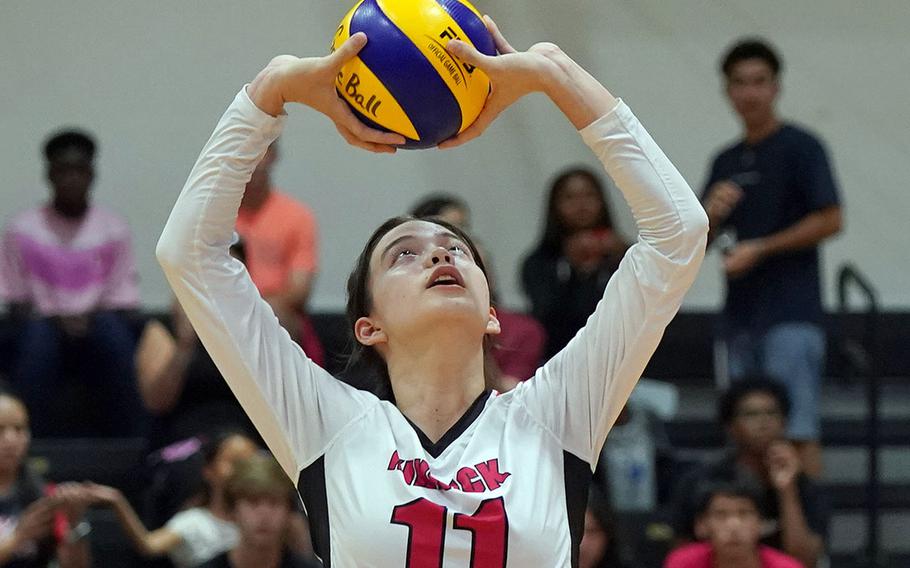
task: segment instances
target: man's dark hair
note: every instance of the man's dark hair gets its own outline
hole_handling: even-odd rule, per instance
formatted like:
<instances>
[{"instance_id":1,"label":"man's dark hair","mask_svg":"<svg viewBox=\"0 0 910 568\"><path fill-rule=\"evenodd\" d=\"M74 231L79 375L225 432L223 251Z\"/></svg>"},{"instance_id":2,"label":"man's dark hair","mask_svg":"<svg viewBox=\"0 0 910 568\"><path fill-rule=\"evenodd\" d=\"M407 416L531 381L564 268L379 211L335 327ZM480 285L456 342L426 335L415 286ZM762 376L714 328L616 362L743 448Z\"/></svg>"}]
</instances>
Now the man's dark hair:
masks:
<instances>
[{"instance_id":1,"label":"man's dark hair","mask_svg":"<svg viewBox=\"0 0 910 568\"><path fill-rule=\"evenodd\" d=\"M44 155L48 161L52 161L63 152L71 148L76 148L86 154L90 161L94 159L96 148L96 144L92 136L84 131L76 130L64 130L53 134L47 141L44 146Z\"/></svg>"},{"instance_id":2,"label":"man's dark hair","mask_svg":"<svg viewBox=\"0 0 910 568\"><path fill-rule=\"evenodd\" d=\"M782 63L780 58L770 44L764 40L759 38L746 38L740 40L726 52L721 63L721 70L724 76L728 78L730 77L733 67L740 62L751 59L759 59L768 64L776 78L782 69Z\"/></svg>"},{"instance_id":3,"label":"man's dark hair","mask_svg":"<svg viewBox=\"0 0 910 568\"><path fill-rule=\"evenodd\" d=\"M763 377L753 377L740 380L733 381L730 387L721 396L718 402L718 417L722 425L729 425L735 417L742 400L748 396L755 393L768 394L775 399L783 416L788 416L790 408L790 400L785 388L779 382Z\"/></svg>"},{"instance_id":4,"label":"man's dark hair","mask_svg":"<svg viewBox=\"0 0 910 568\"><path fill-rule=\"evenodd\" d=\"M755 482L746 478L739 477L732 480L716 480L700 485L696 493L696 515L700 517L706 513L710 506L713 499L720 495L724 496L750 499L761 515L761 504L762 488Z\"/></svg>"}]
</instances>

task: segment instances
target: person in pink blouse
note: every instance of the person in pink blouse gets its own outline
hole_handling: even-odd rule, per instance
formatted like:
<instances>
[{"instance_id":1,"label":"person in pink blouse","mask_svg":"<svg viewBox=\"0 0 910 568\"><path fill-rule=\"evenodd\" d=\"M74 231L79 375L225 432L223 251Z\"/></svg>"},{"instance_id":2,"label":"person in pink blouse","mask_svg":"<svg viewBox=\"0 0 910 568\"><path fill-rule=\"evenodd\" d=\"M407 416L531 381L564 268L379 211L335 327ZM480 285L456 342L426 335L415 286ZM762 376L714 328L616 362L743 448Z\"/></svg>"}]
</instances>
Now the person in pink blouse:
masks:
<instances>
[{"instance_id":1,"label":"person in pink blouse","mask_svg":"<svg viewBox=\"0 0 910 568\"><path fill-rule=\"evenodd\" d=\"M672 552L665 561L664 568L803 568L803 564L793 557L767 546L759 544L763 520L759 511L758 489L743 480L716 484L700 494L699 511L696 523L696 533L701 542L685 545Z\"/></svg>"},{"instance_id":2,"label":"person in pink blouse","mask_svg":"<svg viewBox=\"0 0 910 568\"><path fill-rule=\"evenodd\" d=\"M36 437L59 435L94 434L127 436L141 433L143 414L136 389L132 361L134 342L127 315L139 306L138 278L128 225L120 216L91 203L91 188L94 177L95 142L89 135L78 131L63 131L51 137L44 147L51 197L48 203L13 215L5 227L0 255L0 296L7 302L10 315L18 328L19 354L11 376L32 414L32 429ZM57 395L65 376L83 381L96 405L80 410L80 426L85 426L85 432L57 431L64 423L54 414L64 405Z\"/></svg>"}]
</instances>

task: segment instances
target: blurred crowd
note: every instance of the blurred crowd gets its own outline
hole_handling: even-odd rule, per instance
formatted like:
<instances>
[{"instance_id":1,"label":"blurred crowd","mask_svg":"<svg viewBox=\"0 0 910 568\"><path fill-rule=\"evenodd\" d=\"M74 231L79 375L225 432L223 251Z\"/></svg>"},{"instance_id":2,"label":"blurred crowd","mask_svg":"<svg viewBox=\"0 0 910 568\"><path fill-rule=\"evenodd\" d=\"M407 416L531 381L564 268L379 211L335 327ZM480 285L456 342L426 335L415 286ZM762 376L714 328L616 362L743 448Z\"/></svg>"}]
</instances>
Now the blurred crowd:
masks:
<instances>
[{"instance_id":1,"label":"blurred crowd","mask_svg":"<svg viewBox=\"0 0 910 568\"><path fill-rule=\"evenodd\" d=\"M153 565L272 568L321 565L312 554L305 515L294 488L267 451L176 301L167 313L152 317L142 311L130 231L122 217L92 201L96 142L87 132L68 130L53 134L43 146L50 200L7 219L0 256L0 294L6 303L15 356L1 365L7 374L0 395L0 567L91 566L89 510L107 510L117 519L126 546ZM643 379L611 430L594 474L578 564L581 568L629 566L728 568L818 566L825 557L828 513L815 481L821 473L819 396L825 350L819 276L819 243L840 231L841 215L836 182L823 144L808 131L779 117L775 108L783 65L773 49L760 39L738 42L724 57L720 68L729 99L742 124L742 136L715 156L701 196L711 224L710 242L723 251L728 294L718 335L722 353L715 426L727 433L727 449L714 461L683 459L670 444L665 425L676 415L680 390L676 385ZM538 239L519 267L528 310L501 305L491 274L491 292L502 328L493 352L503 391L532 378L539 365L569 343L594 310L635 236L622 234L614 224L603 178L581 165L559 172L550 182ZM271 147L247 184L232 248L284 328L317 364L328 357L306 306L319 266L318 222L309 207L275 186L271 175L280 157L278 142ZM148 442L144 491L128 496L121 489L84 480L53 484L42 479L27 460L31 438L140 438ZM473 234L490 266L484 235L472 232L470 206L454 194L429 194L408 212L418 218L441 218Z\"/></svg>"}]
</instances>

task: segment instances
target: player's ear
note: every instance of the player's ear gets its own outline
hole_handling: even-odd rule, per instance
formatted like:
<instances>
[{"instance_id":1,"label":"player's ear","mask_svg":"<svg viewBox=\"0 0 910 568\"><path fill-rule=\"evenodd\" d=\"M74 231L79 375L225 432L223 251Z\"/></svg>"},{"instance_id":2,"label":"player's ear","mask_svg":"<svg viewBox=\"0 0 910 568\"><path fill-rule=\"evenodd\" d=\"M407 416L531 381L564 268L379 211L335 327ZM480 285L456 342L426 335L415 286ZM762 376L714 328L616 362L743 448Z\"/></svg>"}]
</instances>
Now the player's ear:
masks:
<instances>
[{"instance_id":1,"label":"player's ear","mask_svg":"<svg viewBox=\"0 0 910 568\"><path fill-rule=\"evenodd\" d=\"M485 333L489 335L497 335L501 333L501 326L499 321L497 317L496 310L491 306L489 310L489 318L487 324Z\"/></svg>"},{"instance_id":2,"label":"player's ear","mask_svg":"<svg viewBox=\"0 0 910 568\"><path fill-rule=\"evenodd\" d=\"M355 337L360 344L367 346L376 346L387 342L387 337L384 331L370 317L361 317L354 323L354 333Z\"/></svg>"}]
</instances>

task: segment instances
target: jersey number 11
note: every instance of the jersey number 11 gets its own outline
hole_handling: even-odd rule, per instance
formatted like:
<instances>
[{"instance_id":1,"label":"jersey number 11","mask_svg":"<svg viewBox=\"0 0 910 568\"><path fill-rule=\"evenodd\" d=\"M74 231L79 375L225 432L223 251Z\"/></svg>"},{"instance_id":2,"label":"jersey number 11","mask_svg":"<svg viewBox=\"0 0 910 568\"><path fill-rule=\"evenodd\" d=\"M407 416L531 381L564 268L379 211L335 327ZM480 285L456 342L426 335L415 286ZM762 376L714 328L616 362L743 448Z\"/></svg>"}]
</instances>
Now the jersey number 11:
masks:
<instances>
[{"instance_id":1,"label":"jersey number 11","mask_svg":"<svg viewBox=\"0 0 910 568\"><path fill-rule=\"evenodd\" d=\"M407 560L405 568L442 568L447 516L447 508L420 497L406 504L394 507L390 523L407 526L409 531ZM506 554L508 539L508 521L504 506L503 497L483 501L472 515L454 514L453 529L471 531L472 543L470 568L504 568L506 564Z\"/></svg>"}]
</instances>

